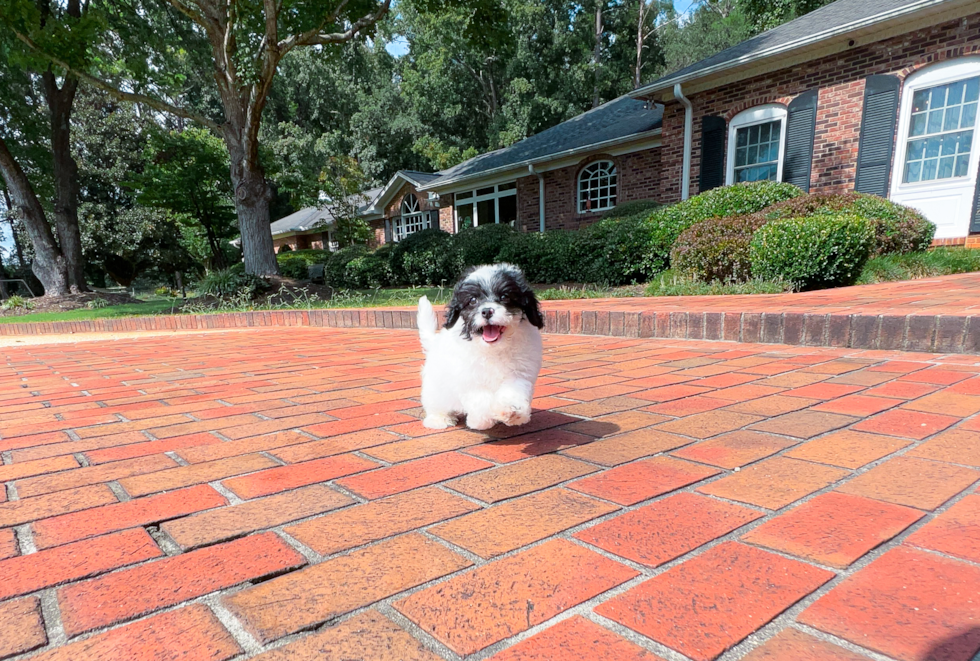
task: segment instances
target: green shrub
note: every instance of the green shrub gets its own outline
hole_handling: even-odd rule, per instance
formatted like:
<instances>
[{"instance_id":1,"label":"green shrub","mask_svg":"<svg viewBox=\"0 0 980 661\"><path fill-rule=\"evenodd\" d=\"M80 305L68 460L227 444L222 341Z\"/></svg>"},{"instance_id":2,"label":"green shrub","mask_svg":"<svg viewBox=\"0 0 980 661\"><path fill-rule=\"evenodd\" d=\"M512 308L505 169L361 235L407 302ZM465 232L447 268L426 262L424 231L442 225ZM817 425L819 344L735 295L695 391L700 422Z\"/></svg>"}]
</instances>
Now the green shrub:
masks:
<instances>
[{"instance_id":1,"label":"green shrub","mask_svg":"<svg viewBox=\"0 0 980 661\"><path fill-rule=\"evenodd\" d=\"M277 261L281 274L285 277L304 280L309 278L308 266L319 264L326 264L332 254L325 250L300 250L283 252L282 247L277 255Z\"/></svg>"},{"instance_id":2,"label":"green shrub","mask_svg":"<svg viewBox=\"0 0 980 661\"><path fill-rule=\"evenodd\" d=\"M378 288L395 284L394 277L391 267L391 254L390 244L386 244L371 253L356 257L346 264L345 279L347 286L355 288Z\"/></svg>"},{"instance_id":3,"label":"green shrub","mask_svg":"<svg viewBox=\"0 0 980 661\"><path fill-rule=\"evenodd\" d=\"M749 247L754 234L766 221L759 213L708 219L692 225L681 233L671 250L671 267L678 273L701 282L715 282L728 283L745 282L751 278L751 263Z\"/></svg>"},{"instance_id":4,"label":"green shrub","mask_svg":"<svg viewBox=\"0 0 980 661\"><path fill-rule=\"evenodd\" d=\"M238 265L222 270L213 270L204 276L198 283L197 287L200 293L221 298L243 296L250 298L269 289L269 284L261 277L245 273L243 266Z\"/></svg>"},{"instance_id":5,"label":"green shrub","mask_svg":"<svg viewBox=\"0 0 980 661\"><path fill-rule=\"evenodd\" d=\"M459 271L471 266L497 262L502 249L519 233L508 224L489 224L479 226L475 228L467 226L457 234L453 236L453 245Z\"/></svg>"},{"instance_id":6,"label":"green shrub","mask_svg":"<svg viewBox=\"0 0 980 661\"><path fill-rule=\"evenodd\" d=\"M846 214L835 215L819 214L812 216L777 220L770 222L757 231L750 245L752 272L754 277L764 280L784 280L797 289L808 289L852 284L859 275L874 245L875 230L874 223L858 216Z\"/></svg>"},{"instance_id":7,"label":"green shrub","mask_svg":"<svg viewBox=\"0 0 980 661\"><path fill-rule=\"evenodd\" d=\"M602 214L601 219L608 219L628 217L640 215L647 215L651 212L662 207L662 204L654 200L639 200L635 201L623 202L612 209Z\"/></svg>"},{"instance_id":8,"label":"green shrub","mask_svg":"<svg viewBox=\"0 0 980 661\"><path fill-rule=\"evenodd\" d=\"M326 284L337 289L344 289L352 287L347 282L347 265L356 258L364 256L367 252L367 248L362 245L356 245L339 249L335 252L331 253L329 259L325 262L324 279Z\"/></svg>"},{"instance_id":9,"label":"green shrub","mask_svg":"<svg viewBox=\"0 0 980 661\"><path fill-rule=\"evenodd\" d=\"M649 227L646 212L635 215L601 220L576 234L575 261L572 265L575 275L569 279L579 282L613 285L613 286L645 281L655 274L649 270L647 257L650 241Z\"/></svg>"},{"instance_id":10,"label":"green shrub","mask_svg":"<svg viewBox=\"0 0 980 661\"><path fill-rule=\"evenodd\" d=\"M762 212L767 220L796 217L817 214L835 214L842 213L860 216L873 222L875 226L875 243L872 249L872 255L915 252L925 250L930 246L936 227L915 210L877 196L858 193L839 194L810 194L774 205Z\"/></svg>"},{"instance_id":11,"label":"green shrub","mask_svg":"<svg viewBox=\"0 0 980 661\"><path fill-rule=\"evenodd\" d=\"M579 245L574 232L559 230L552 230L544 233L534 232L516 233L511 241L503 246L498 257L499 261L511 263L520 267L529 281L537 283L553 283L579 281Z\"/></svg>"},{"instance_id":12,"label":"green shrub","mask_svg":"<svg viewBox=\"0 0 980 661\"><path fill-rule=\"evenodd\" d=\"M648 296L689 296L712 295L769 294L783 293L792 290L792 285L780 280L771 281L758 279L751 279L745 282L724 282L716 280L711 282L697 280L672 269L657 275L646 287L644 294Z\"/></svg>"},{"instance_id":13,"label":"green shrub","mask_svg":"<svg viewBox=\"0 0 980 661\"><path fill-rule=\"evenodd\" d=\"M17 309L31 309L33 306L33 302L18 295L12 295L0 304L0 309L8 310Z\"/></svg>"},{"instance_id":14,"label":"green shrub","mask_svg":"<svg viewBox=\"0 0 980 661\"><path fill-rule=\"evenodd\" d=\"M682 232L695 223L712 218L744 215L757 212L776 203L802 195L802 191L791 184L772 182L752 182L712 189L672 206L653 212L649 218L651 240L643 266L644 272L652 275L666 269L669 264L671 248Z\"/></svg>"},{"instance_id":15,"label":"green shrub","mask_svg":"<svg viewBox=\"0 0 980 661\"><path fill-rule=\"evenodd\" d=\"M413 233L395 245L391 253L391 265L396 278L410 285L440 284L453 282L458 275L459 268L454 254L452 235L439 229L431 228Z\"/></svg>"},{"instance_id":16,"label":"green shrub","mask_svg":"<svg viewBox=\"0 0 980 661\"><path fill-rule=\"evenodd\" d=\"M102 297L96 297L86 303L86 307L90 309L101 309L111 306L110 302L106 299Z\"/></svg>"}]
</instances>

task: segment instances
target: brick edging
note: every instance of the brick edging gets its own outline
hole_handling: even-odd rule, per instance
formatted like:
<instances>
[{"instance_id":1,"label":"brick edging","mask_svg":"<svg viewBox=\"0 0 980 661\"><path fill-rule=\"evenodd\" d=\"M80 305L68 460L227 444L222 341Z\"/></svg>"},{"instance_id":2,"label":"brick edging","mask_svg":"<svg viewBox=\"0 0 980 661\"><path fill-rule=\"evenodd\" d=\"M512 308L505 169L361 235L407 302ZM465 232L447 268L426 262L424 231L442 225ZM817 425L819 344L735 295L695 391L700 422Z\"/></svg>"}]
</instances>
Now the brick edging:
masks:
<instances>
[{"instance_id":1,"label":"brick edging","mask_svg":"<svg viewBox=\"0 0 980 661\"><path fill-rule=\"evenodd\" d=\"M643 338L687 339L758 343L951 353L980 353L980 317L945 315L897 315L737 312L545 310L546 333ZM370 309L262 311L192 315L171 315L58 322L0 324L0 336L11 336L106 332L204 330L258 327L300 327L415 329L414 310Z\"/></svg>"}]
</instances>

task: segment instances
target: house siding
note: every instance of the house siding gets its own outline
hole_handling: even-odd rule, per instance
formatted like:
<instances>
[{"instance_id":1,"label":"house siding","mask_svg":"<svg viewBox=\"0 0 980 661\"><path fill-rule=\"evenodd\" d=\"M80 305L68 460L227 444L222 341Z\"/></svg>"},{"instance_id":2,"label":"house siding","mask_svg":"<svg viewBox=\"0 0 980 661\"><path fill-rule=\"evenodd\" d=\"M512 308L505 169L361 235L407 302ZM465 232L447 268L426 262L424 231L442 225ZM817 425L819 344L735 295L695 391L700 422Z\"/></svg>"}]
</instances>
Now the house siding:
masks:
<instances>
[{"instance_id":1,"label":"house siding","mask_svg":"<svg viewBox=\"0 0 980 661\"><path fill-rule=\"evenodd\" d=\"M903 80L911 73L936 62L963 56L980 54L980 12L967 17L853 49L801 65L691 95L694 125L691 165L691 195L697 195L701 156L701 121L704 116L721 116L729 120L740 111L767 103L787 104L800 93L812 89L819 89L815 137L811 176L811 192L836 193L853 190L862 114L865 77L875 74L891 74ZM658 199L664 202L675 202L681 199L684 110L678 102L670 102L665 106L662 137L662 181Z\"/></svg>"}]
</instances>

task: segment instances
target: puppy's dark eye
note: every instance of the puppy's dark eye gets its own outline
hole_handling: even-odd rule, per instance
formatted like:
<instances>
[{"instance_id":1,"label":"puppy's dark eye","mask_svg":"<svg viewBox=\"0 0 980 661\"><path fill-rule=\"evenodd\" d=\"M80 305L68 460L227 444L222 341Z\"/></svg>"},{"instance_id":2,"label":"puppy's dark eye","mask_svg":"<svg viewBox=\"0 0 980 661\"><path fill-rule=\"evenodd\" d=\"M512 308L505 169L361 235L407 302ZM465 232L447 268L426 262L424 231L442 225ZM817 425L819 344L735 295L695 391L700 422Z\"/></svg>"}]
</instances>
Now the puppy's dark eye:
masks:
<instances>
[{"instance_id":1,"label":"puppy's dark eye","mask_svg":"<svg viewBox=\"0 0 980 661\"><path fill-rule=\"evenodd\" d=\"M502 295L500 298L500 302L504 304L508 303L510 299L511 298L507 295Z\"/></svg>"},{"instance_id":2,"label":"puppy's dark eye","mask_svg":"<svg viewBox=\"0 0 980 661\"><path fill-rule=\"evenodd\" d=\"M475 297L471 297L467 303L468 306L472 306L476 304L477 303L477 299Z\"/></svg>"}]
</instances>

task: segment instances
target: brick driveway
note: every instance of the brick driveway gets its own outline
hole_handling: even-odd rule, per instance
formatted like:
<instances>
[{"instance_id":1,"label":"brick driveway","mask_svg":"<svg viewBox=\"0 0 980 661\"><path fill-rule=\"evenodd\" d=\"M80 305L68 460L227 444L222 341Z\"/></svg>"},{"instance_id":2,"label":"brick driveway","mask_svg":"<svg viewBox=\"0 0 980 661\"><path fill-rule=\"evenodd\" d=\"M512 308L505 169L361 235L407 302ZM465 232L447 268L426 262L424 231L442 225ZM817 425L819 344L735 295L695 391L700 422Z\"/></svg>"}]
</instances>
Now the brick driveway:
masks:
<instances>
[{"instance_id":1,"label":"brick driveway","mask_svg":"<svg viewBox=\"0 0 980 661\"><path fill-rule=\"evenodd\" d=\"M545 365L531 425L485 435L461 429L432 434L418 423L418 342L413 332L277 328L116 341L0 349L0 482L0 657L74 661L326 660L410 661L466 658L576 660L784 659L794 661L881 659L967 661L980 649L980 364L975 357L643 339L547 335Z\"/></svg>"}]
</instances>

